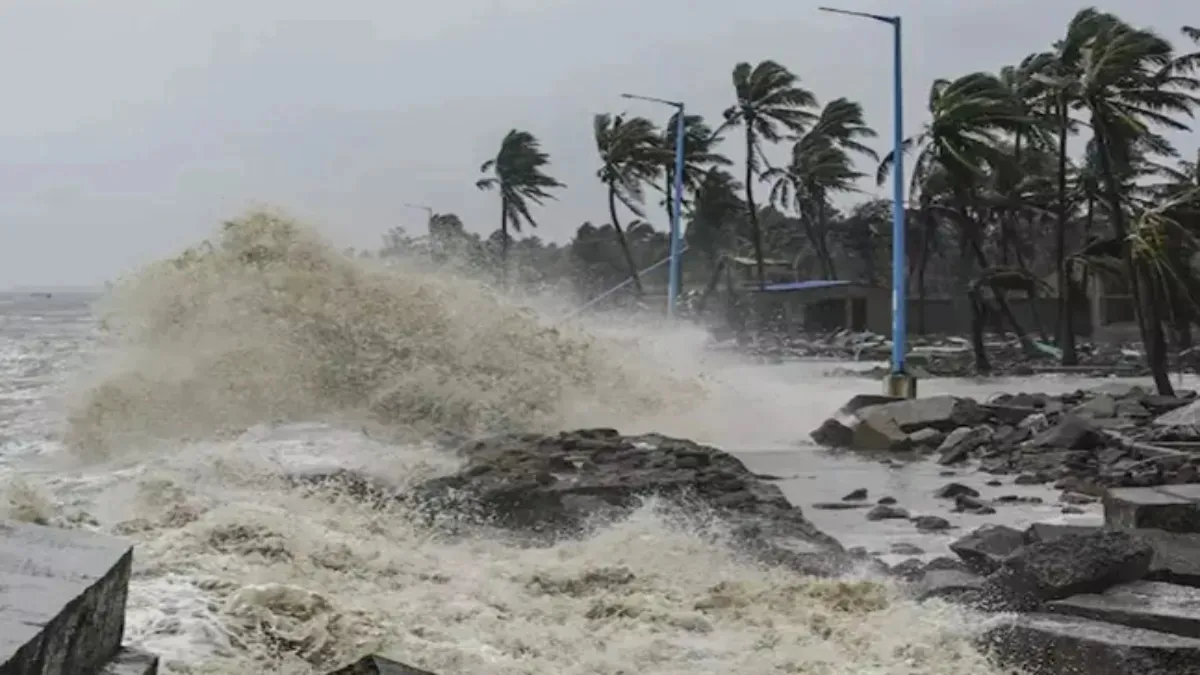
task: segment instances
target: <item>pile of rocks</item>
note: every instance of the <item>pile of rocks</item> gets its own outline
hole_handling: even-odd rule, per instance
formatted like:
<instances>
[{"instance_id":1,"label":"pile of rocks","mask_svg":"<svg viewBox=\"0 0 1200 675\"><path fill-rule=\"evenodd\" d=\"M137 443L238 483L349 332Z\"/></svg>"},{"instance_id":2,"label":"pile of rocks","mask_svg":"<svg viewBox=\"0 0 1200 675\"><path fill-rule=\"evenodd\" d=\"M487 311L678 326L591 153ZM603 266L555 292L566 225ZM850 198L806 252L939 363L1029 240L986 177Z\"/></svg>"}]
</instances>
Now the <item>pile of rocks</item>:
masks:
<instances>
[{"instance_id":1,"label":"pile of rocks","mask_svg":"<svg viewBox=\"0 0 1200 675\"><path fill-rule=\"evenodd\" d=\"M1019 667L1032 674L1075 672L1102 675L1200 672L1200 485L1177 488L1116 488L1105 495L1105 525L1101 527L1036 524L1023 531L996 525L985 526L950 545L959 558L938 558L924 565L914 558L892 568L893 573L909 581L916 596L923 601L932 598L961 603L986 612L1019 611L994 624L981 639L1003 665Z\"/></svg>"},{"instance_id":2,"label":"pile of rocks","mask_svg":"<svg viewBox=\"0 0 1200 675\"><path fill-rule=\"evenodd\" d=\"M823 446L903 456L931 456L947 467L975 463L984 473L1014 476L1017 484L1052 484L1063 492L1099 498L1108 487L1127 487L1200 482L1200 403L1194 392L1182 392L1175 397L1156 396L1137 386L1114 382L1095 389L1054 396L1043 394L1000 395L983 404L967 397L939 396L913 400L900 400L879 396L857 396L812 433L812 439Z\"/></svg>"}]
</instances>

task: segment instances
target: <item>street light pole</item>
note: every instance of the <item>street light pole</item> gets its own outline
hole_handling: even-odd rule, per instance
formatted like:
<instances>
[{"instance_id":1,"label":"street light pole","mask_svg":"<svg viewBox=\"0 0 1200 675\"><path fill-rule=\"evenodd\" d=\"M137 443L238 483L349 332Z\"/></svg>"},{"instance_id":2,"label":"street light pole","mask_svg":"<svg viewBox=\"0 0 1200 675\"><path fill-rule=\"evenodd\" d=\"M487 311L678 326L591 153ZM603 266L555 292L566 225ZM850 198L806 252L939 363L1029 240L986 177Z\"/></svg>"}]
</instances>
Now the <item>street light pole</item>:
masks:
<instances>
[{"instance_id":1,"label":"street light pole","mask_svg":"<svg viewBox=\"0 0 1200 675\"><path fill-rule=\"evenodd\" d=\"M622 93L623 98L634 100L643 100L673 107L676 109L676 124L674 184L674 204L670 225L670 235L667 312L668 318L674 318L680 283L681 230L680 225L683 200L684 143L685 125L685 103L650 97Z\"/></svg>"},{"instance_id":2,"label":"street light pole","mask_svg":"<svg viewBox=\"0 0 1200 675\"><path fill-rule=\"evenodd\" d=\"M890 395L908 398L916 397L916 379L906 372L905 365L907 338L907 269L905 235L903 98L902 77L902 22L900 16L888 16L823 7L819 7L821 11L870 19L891 25L893 32L893 154L892 273L892 347L891 370L885 385L885 391Z\"/></svg>"}]
</instances>

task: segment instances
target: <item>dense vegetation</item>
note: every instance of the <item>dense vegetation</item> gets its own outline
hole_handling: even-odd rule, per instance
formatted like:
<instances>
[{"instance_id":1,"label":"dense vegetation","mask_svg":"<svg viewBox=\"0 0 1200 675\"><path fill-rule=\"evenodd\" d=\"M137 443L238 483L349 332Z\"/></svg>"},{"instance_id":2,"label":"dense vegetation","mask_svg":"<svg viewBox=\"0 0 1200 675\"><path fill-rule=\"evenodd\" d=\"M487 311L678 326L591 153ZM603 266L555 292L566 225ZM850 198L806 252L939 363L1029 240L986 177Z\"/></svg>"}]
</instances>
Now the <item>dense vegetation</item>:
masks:
<instances>
[{"instance_id":1,"label":"dense vegetation","mask_svg":"<svg viewBox=\"0 0 1200 675\"><path fill-rule=\"evenodd\" d=\"M1168 338L1180 349L1191 347L1190 325L1200 296L1200 267L1193 265L1200 235L1200 156L1186 156L1162 134L1185 131L1200 100L1200 28L1183 27L1179 49L1165 37L1094 9L1083 9L1067 24L1059 41L996 73L978 72L931 83L926 124L905 143L911 177L906 208L908 277L912 295L952 294L979 327L986 314L1000 315L1023 340L1026 333L1006 306L1007 293L1048 291L1058 297L1057 339L1065 366L1076 363L1075 333L1067 307L1086 295L1092 272L1102 274L1110 288L1126 288L1159 389L1170 391L1166 370ZM890 202L869 198L843 211L832 204L834 195L857 192L862 178L887 181L893 157L879 157L869 144L877 133L865 125L861 105L839 97L822 104L783 64L766 61L733 67L731 104L713 125L697 114L685 117L684 216L689 251L684 264L685 283L711 291L735 256L755 259L753 280L765 284L764 259L785 259L801 278L841 278L886 284L890 274ZM665 256L668 238L643 221L648 207L670 209L675 123L600 114L594 120L599 179L609 190L608 224L583 223L567 246L546 245L535 237L513 238L526 225L536 228L535 209L564 186L551 176L550 158L532 133L513 129L503 140L496 156L483 165L478 187L499 193L501 227L487 241L466 233L456 215L433 216L427 246L436 260L462 260L517 273L516 283L566 283L589 298L628 278L630 294L641 296L645 284L637 272ZM724 140L734 141L746 172L736 178L722 149ZM772 166L763 148L783 143L791 145L790 162ZM391 232L386 249L415 244L401 232ZM924 331L923 312L916 312L913 329ZM652 274L657 286L666 275L661 267ZM987 369L986 357L979 349L979 368Z\"/></svg>"}]
</instances>

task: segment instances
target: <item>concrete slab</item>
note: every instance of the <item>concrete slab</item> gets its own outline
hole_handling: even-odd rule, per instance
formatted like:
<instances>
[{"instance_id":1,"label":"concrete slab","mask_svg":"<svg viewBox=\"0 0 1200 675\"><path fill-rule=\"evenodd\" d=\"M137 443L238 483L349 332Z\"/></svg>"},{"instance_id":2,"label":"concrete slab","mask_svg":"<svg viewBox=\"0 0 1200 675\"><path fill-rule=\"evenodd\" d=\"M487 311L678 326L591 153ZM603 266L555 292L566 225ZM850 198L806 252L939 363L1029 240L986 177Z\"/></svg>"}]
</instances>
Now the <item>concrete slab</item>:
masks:
<instances>
[{"instance_id":1,"label":"concrete slab","mask_svg":"<svg viewBox=\"0 0 1200 675\"><path fill-rule=\"evenodd\" d=\"M1113 488L1106 491L1103 500L1105 521L1108 526L1121 529L1152 528L1171 532L1200 533L1200 494L1197 490L1198 486L1159 486L1143 488Z\"/></svg>"},{"instance_id":2,"label":"concrete slab","mask_svg":"<svg viewBox=\"0 0 1200 675\"><path fill-rule=\"evenodd\" d=\"M0 675L26 675L79 674L96 672L119 651L124 627L127 592L132 563L132 545L125 541L80 531L62 530L33 525L0 523Z\"/></svg>"},{"instance_id":3,"label":"concrete slab","mask_svg":"<svg viewBox=\"0 0 1200 675\"><path fill-rule=\"evenodd\" d=\"M1051 614L1025 614L1003 620L985 633L983 639L1001 666L1021 668L1028 675L1200 675L1200 640L1176 635L1076 617Z\"/></svg>"},{"instance_id":4,"label":"concrete slab","mask_svg":"<svg viewBox=\"0 0 1200 675\"><path fill-rule=\"evenodd\" d=\"M159 671L159 659L156 655L130 647L122 647L115 657L107 663L97 675L157 675Z\"/></svg>"},{"instance_id":5,"label":"concrete slab","mask_svg":"<svg viewBox=\"0 0 1200 675\"><path fill-rule=\"evenodd\" d=\"M415 668L399 662L376 655L369 655L350 665L327 674L328 675L436 675L431 672Z\"/></svg>"},{"instance_id":6,"label":"concrete slab","mask_svg":"<svg viewBox=\"0 0 1200 675\"><path fill-rule=\"evenodd\" d=\"M1194 638L1200 638L1200 589L1159 582L1141 581L1111 588L1100 594L1075 596L1064 600L1049 603L1047 608L1050 612L1086 618Z\"/></svg>"}]
</instances>

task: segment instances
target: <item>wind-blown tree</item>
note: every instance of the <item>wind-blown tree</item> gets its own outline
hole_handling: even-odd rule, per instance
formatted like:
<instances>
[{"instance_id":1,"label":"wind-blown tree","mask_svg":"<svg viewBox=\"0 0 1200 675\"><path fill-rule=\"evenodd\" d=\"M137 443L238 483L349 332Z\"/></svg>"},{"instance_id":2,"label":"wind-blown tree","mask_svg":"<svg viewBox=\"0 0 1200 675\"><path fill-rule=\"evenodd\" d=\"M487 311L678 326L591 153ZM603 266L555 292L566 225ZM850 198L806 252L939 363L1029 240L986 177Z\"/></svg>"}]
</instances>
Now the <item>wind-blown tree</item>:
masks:
<instances>
[{"instance_id":1,"label":"wind-blown tree","mask_svg":"<svg viewBox=\"0 0 1200 675\"><path fill-rule=\"evenodd\" d=\"M549 155L541 149L539 140L530 132L513 129L504 137L496 157L483 163L479 171L491 176L476 181L476 188L499 191L501 204L500 242L503 271L506 279L508 254L510 243L509 229L520 233L523 224L538 227L532 215L530 205L543 206L546 200L555 199L549 190L567 187L545 172L550 163Z\"/></svg>"},{"instance_id":2,"label":"wind-blown tree","mask_svg":"<svg viewBox=\"0 0 1200 675\"><path fill-rule=\"evenodd\" d=\"M683 168L682 184L684 191L685 214L689 194L695 194L711 169L730 166L732 162L717 149L725 138L706 124L702 116L685 114L684 121ZM664 179L663 183L664 203L669 222L674 212L674 179L678 112L668 120L662 132L661 147Z\"/></svg>"},{"instance_id":3,"label":"wind-blown tree","mask_svg":"<svg viewBox=\"0 0 1200 675\"><path fill-rule=\"evenodd\" d=\"M930 119L918 134L905 140L903 146L905 152L915 148L917 153L913 166L911 194L920 195L925 181L936 175L943 181L947 194L942 208L956 223L959 240L960 282L966 288L968 308L979 304L970 294L970 261L974 260L986 276L990 268L983 246L984 228L976 216L979 192L990 172L1013 160L1002 144L1005 136L1027 128L1031 122L1024 114L1008 87L994 75L978 72L953 80L936 80L931 87L929 98ZM1037 354L1036 348L1020 326L1008 305L1003 291L996 289L994 295L1000 313L1013 328L1027 353ZM878 167L877 182L883 184L892 167L893 155L888 153Z\"/></svg>"},{"instance_id":4,"label":"wind-blown tree","mask_svg":"<svg viewBox=\"0 0 1200 675\"><path fill-rule=\"evenodd\" d=\"M598 113L594 118L594 136L602 164L596 175L607 188L609 212L614 231L629 270L629 276L638 295L642 295L643 291L636 264L618 217L616 205L618 201L638 217L643 217L644 184L653 184L661 170L661 157L658 131L650 120L641 117L627 118Z\"/></svg>"},{"instance_id":5,"label":"wind-blown tree","mask_svg":"<svg viewBox=\"0 0 1200 675\"><path fill-rule=\"evenodd\" d=\"M798 77L777 62L766 60L753 67L745 62L735 65L732 76L736 97L736 103L724 111L725 124L721 127L740 126L744 129L746 155L745 182L746 200L753 240L758 283L760 287L766 286L763 245L753 187L764 166L762 142L777 143L789 134L801 134L818 117L812 110L817 104L815 95L800 86Z\"/></svg>"},{"instance_id":6,"label":"wind-blown tree","mask_svg":"<svg viewBox=\"0 0 1200 675\"><path fill-rule=\"evenodd\" d=\"M786 168L772 168L763 173L763 177L772 182L770 202L784 209L795 206L807 237L820 261L825 278L832 279L837 277L834 260L827 243L829 196L835 193L858 192L857 182L866 175L856 170L848 151L852 151L878 161L878 155L860 140L875 137L876 133L865 124L861 105L841 97L826 105L810 129L799 137L792 149L792 160Z\"/></svg>"},{"instance_id":7,"label":"wind-blown tree","mask_svg":"<svg viewBox=\"0 0 1200 675\"><path fill-rule=\"evenodd\" d=\"M1150 368L1159 392L1166 395L1173 391L1167 372L1166 346L1162 323L1166 316L1163 298L1149 264L1136 254L1128 225L1129 194L1119 177L1136 165L1139 150L1150 147L1160 154L1171 154L1174 150L1153 128L1186 130L1187 126L1171 115L1188 115L1199 101L1189 92L1196 88L1195 81L1185 78L1176 61L1172 44L1151 31L1134 28L1112 15L1084 9L1071 23L1090 36L1079 56L1080 102L1089 122L1096 143L1103 197L1106 201L1116 240L1124 242L1122 254L1127 279L1134 299L1134 308Z\"/></svg>"},{"instance_id":8,"label":"wind-blown tree","mask_svg":"<svg viewBox=\"0 0 1200 675\"><path fill-rule=\"evenodd\" d=\"M746 203L737 194L741 187L733 176L722 168L712 168L705 173L695 192L691 220L686 229L686 238L690 247L705 255L709 262L711 275L698 306L701 312L708 298L719 283L722 272L728 269L727 257L737 254L737 226L747 217Z\"/></svg>"}]
</instances>

